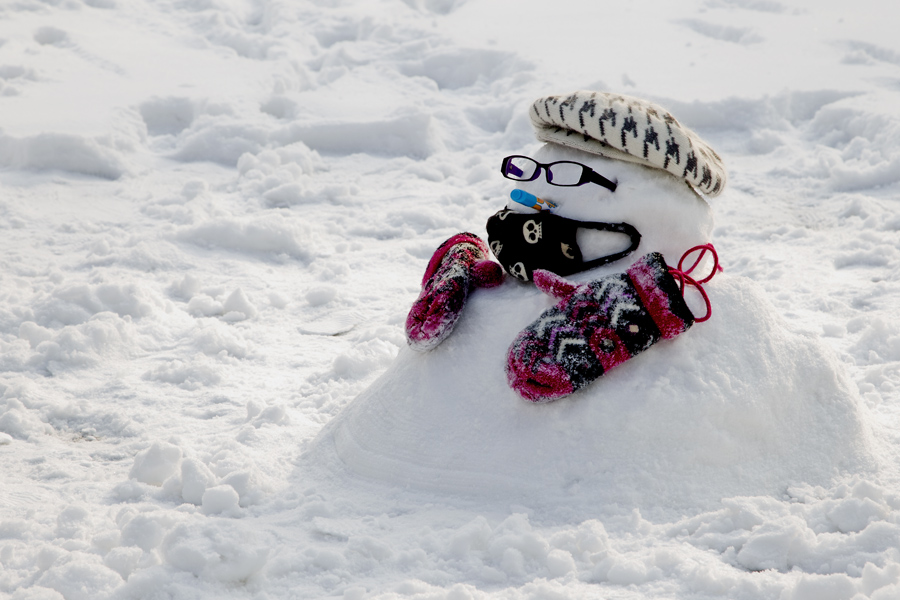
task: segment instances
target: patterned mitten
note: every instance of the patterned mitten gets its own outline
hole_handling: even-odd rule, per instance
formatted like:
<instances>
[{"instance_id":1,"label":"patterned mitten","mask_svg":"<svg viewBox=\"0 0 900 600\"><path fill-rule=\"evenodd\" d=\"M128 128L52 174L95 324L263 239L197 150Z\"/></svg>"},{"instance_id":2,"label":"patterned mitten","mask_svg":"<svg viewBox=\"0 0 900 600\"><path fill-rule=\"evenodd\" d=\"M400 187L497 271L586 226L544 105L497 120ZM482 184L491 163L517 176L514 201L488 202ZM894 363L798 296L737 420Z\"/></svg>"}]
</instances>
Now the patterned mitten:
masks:
<instances>
[{"instance_id":1,"label":"patterned mitten","mask_svg":"<svg viewBox=\"0 0 900 600\"><path fill-rule=\"evenodd\" d=\"M623 273L608 276L586 284L577 285L547 271L535 271L534 283L545 292L562 299L557 305L549 309L517 336L509 349L507 371L509 385L524 398L536 402L548 402L565 396L587 385L613 367L642 352L661 339L670 339L687 330L693 323L707 320L710 316L709 301L700 284L710 280L719 268L715 250L709 244L688 250L676 269L669 268L660 253L647 254ZM685 284L696 285L707 305L707 312L702 318L695 318L684 301L683 290ZM712 252L715 263L709 276L699 281L689 276L707 251ZM683 259L696 250L702 252L692 267L682 271Z\"/></svg>"},{"instance_id":2,"label":"patterned mitten","mask_svg":"<svg viewBox=\"0 0 900 600\"><path fill-rule=\"evenodd\" d=\"M422 291L410 310L406 322L407 339L410 346L417 350L428 350L436 346L450 334L458 319L471 289L478 287L493 287L502 283L503 273L501 266L488 258L489 251L484 241L472 233L460 233L450 238L439 246L430 260L422 281Z\"/></svg>"}]
</instances>

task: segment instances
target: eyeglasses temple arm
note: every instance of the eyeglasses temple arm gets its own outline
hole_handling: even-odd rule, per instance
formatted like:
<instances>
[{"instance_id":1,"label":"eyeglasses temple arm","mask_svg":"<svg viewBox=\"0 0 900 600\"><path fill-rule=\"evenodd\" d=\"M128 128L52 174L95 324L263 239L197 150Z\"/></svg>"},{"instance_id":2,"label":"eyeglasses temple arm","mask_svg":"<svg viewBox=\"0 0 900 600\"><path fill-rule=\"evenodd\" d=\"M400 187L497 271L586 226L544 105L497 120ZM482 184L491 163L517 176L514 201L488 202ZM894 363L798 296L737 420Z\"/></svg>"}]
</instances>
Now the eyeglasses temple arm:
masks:
<instances>
[{"instance_id":1,"label":"eyeglasses temple arm","mask_svg":"<svg viewBox=\"0 0 900 600\"><path fill-rule=\"evenodd\" d=\"M598 184L614 193L617 187L617 182L614 182L604 177L598 173L592 170L587 171L587 181Z\"/></svg>"}]
</instances>

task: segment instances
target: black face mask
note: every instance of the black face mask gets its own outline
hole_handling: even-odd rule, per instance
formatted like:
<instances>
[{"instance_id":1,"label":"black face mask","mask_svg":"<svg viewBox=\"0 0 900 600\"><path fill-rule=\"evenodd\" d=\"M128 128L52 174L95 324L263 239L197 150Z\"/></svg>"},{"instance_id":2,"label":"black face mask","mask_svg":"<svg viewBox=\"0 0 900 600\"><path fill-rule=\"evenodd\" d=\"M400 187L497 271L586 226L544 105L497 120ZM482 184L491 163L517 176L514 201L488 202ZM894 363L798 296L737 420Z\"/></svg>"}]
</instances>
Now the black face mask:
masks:
<instances>
[{"instance_id":1,"label":"black face mask","mask_svg":"<svg viewBox=\"0 0 900 600\"><path fill-rule=\"evenodd\" d=\"M494 255L509 274L523 281L531 281L534 269L542 269L564 276L590 269L616 261L630 254L639 246L641 235L632 225L624 223L585 222L568 219L548 212L524 214L508 210L501 210L488 219L487 228L489 245ZM580 228L590 229L627 235L631 244L624 250L597 258L585 260L576 241L576 231Z\"/></svg>"}]
</instances>

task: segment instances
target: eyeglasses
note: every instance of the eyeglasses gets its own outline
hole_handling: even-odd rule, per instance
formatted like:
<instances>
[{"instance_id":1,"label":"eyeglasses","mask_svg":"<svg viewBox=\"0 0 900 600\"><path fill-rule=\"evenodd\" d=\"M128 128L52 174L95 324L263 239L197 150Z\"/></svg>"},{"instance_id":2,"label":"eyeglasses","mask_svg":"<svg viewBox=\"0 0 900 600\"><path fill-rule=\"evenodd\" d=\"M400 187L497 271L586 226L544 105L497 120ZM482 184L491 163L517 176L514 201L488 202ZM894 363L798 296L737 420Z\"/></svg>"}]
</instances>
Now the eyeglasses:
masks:
<instances>
[{"instance_id":1,"label":"eyeglasses","mask_svg":"<svg viewBox=\"0 0 900 600\"><path fill-rule=\"evenodd\" d=\"M518 155L512 155L503 159L501 170L504 177L516 181L533 181L539 177L542 168L545 173L546 181L551 185L565 187L579 186L589 182L597 184L613 192L617 189L617 183L609 180L585 165L571 161L559 161L547 164L540 163L529 157Z\"/></svg>"}]
</instances>

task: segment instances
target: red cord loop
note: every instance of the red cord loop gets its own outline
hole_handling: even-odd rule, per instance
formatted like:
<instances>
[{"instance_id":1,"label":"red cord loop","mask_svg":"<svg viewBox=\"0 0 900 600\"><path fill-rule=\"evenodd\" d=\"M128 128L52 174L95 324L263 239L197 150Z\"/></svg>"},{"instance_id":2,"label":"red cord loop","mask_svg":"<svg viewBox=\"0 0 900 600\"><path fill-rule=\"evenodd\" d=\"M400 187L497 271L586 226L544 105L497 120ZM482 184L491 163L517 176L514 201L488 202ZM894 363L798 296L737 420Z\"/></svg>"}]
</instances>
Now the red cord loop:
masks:
<instances>
[{"instance_id":1,"label":"red cord loop","mask_svg":"<svg viewBox=\"0 0 900 600\"><path fill-rule=\"evenodd\" d=\"M679 288L682 294L684 294L685 285L691 285L697 288L703 299L707 309L705 315L699 318L695 318L695 322L702 322L708 320L711 316L711 304L707 294L701 284L705 283L711 280L716 273L723 270L719 264L717 252L711 243L696 246L688 250L679 261L677 268L669 267L669 272L679 283ZM713 259L713 267L708 275L700 279L694 279L690 275L703 259L707 252L711 252ZM690 254L700 251L696 259L691 266L686 269L683 268L684 261Z\"/></svg>"}]
</instances>

